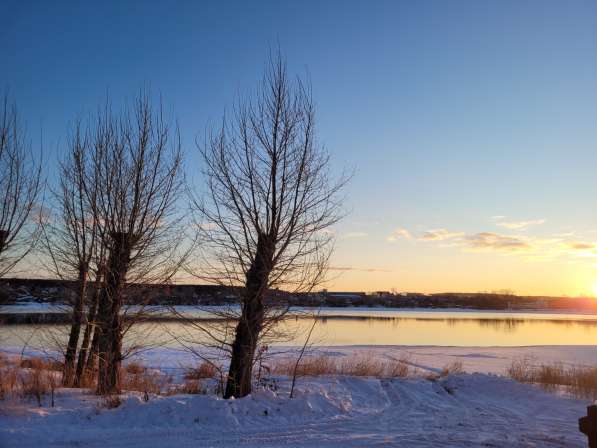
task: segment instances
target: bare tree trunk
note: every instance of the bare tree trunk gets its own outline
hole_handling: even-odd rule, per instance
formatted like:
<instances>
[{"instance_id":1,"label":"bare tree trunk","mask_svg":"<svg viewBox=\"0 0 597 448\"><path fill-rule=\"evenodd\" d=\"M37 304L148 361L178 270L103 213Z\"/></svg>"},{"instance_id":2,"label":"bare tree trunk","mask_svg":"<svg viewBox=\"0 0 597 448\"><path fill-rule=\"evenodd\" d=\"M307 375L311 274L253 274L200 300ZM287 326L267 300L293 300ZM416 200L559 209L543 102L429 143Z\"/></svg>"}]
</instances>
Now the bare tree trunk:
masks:
<instances>
[{"instance_id":1,"label":"bare tree trunk","mask_svg":"<svg viewBox=\"0 0 597 448\"><path fill-rule=\"evenodd\" d=\"M2 253L6 244L7 239L8 241L9 232L6 230L4 230L0 229L0 254Z\"/></svg>"},{"instance_id":2,"label":"bare tree trunk","mask_svg":"<svg viewBox=\"0 0 597 448\"><path fill-rule=\"evenodd\" d=\"M88 266L86 263L81 263L79 267L79 273L78 284L79 288L72 316L71 328L69 338L65 359L63 374L63 386L71 386L74 380L76 352L78 345L83 316L83 309L87 288Z\"/></svg>"},{"instance_id":3,"label":"bare tree trunk","mask_svg":"<svg viewBox=\"0 0 597 448\"><path fill-rule=\"evenodd\" d=\"M85 365L84 372L94 372L96 367L96 362L98 357L100 329L98 324L99 320L99 300L100 296L98 294L98 310L96 313L94 324L94 331L93 336L90 347L89 352L85 361Z\"/></svg>"},{"instance_id":4,"label":"bare tree trunk","mask_svg":"<svg viewBox=\"0 0 597 448\"><path fill-rule=\"evenodd\" d=\"M263 298L267 288L269 276L271 269L274 246L270 238L263 235L259 235L256 254L255 258L246 276L246 286L242 313L236 329L235 337L232 347L232 353L227 384L224 398L237 397L243 397L251 393L252 385L252 369L259 336L263 326L265 312Z\"/></svg>"},{"instance_id":5,"label":"bare tree trunk","mask_svg":"<svg viewBox=\"0 0 597 448\"><path fill-rule=\"evenodd\" d=\"M101 277L96 282L96 290L93 298L93 302L90 304L87 317L87 321L82 342L77 364L75 376L75 386L80 386L85 373L86 367L88 364L88 357L93 356L90 354L91 348L90 343L93 335L95 340L95 334L94 329L98 306L99 299L99 295L101 292Z\"/></svg>"},{"instance_id":6,"label":"bare tree trunk","mask_svg":"<svg viewBox=\"0 0 597 448\"><path fill-rule=\"evenodd\" d=\"M100 330L98 351L99 359L97 394L119 393L119 377L122 358L122 330L120 313L122 305L122 289L130 261L131 247L131 239L128 234L114 231L111 235L112 244L108 262L108 269L106 275L106 284L101 296L98 328Z\"/></svg>"}]
</instances>

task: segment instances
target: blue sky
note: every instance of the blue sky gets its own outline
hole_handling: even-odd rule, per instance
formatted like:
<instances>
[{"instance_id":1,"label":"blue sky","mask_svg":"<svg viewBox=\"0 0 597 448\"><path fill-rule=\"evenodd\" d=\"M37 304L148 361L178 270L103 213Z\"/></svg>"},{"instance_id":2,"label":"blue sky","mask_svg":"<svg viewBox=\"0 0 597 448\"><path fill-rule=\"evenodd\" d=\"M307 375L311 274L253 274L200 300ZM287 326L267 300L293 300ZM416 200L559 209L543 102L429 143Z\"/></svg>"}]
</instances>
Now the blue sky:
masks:
<instances>
[{"instance_id":1,"label":"blue sky","mask_svg":"<svg viewBox=\"0 0 597 448\"><path fill-rule=\"evenodd\" d=\"M287 57L290 72L310 76L318 109L318 135L332 155L335 168L354 168L356 173L347 193L348 218L336 229L338 238L331 289L389 289L426 291L511 289L524 294L576 294L597 291L597 243L597 88L597 2L471 1L181 2L32 2L5 0L0 21L0 88L9 90L27 124L36 149L42 134L49 174L72 121L94 111L108 92L114 104L130 99L145 84L163 96L166 107L179 122L191 177L200 170L194 140L203 136L208 125L218 121L237 93L252 89L260 77L270 48L279 45Z\"/></svg>"}]
</instances>

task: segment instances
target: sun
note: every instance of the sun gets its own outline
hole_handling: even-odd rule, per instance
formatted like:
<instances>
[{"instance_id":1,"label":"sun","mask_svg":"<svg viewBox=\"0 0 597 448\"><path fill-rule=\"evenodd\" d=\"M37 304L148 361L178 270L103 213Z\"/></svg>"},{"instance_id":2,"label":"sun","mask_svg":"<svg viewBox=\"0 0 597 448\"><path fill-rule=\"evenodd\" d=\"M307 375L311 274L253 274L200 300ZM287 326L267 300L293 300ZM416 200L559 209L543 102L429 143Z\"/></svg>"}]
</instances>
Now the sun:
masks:
<instances>
[{"instance_id":1,"label":"sun","mask_svg":"<svg viewBox=\"0 0 597 448\"><path fill-rule=\"evenodd\" d=\"M597 298L597 281L594 281L592 285L592 296L596 298Z\"/></svg>"}]
</instances>

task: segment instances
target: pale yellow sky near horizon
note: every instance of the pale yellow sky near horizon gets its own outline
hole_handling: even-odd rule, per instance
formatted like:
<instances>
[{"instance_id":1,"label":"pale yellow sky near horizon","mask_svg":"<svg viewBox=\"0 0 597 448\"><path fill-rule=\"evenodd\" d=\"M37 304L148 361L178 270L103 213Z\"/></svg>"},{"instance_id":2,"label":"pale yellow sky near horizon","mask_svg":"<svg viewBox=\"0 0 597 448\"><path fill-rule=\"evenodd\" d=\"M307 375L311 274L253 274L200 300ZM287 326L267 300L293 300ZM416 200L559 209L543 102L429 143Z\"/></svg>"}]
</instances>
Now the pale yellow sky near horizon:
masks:
<instances>
[{"instance_id":1,"label":"pale yellow sky near horizon","mask_svg":"<svg viewBox=\"0 0 597 448\"><path fill-rule=\"evenodd\" d=\"M554 296L597 296L597 231L590 229L583 232L563 231L544 218L515 220L502 216L492 216L471 227L476 230L470 231L420 226L391 228L374 221L362 223L348 220L335 230L336 244L328 275L328 281L321 287L333 291L387 291L431 293L446 292L485 292L507 290L519 295ZM38 278L48 277L33 253L22 264L13 276ZM177 278L177 283L205 283L196 278L181 273Z\"/></svg>"},{"instance_id":2,"label":"pale yellow sky near horizon","mask_svg":"<svg viewBox=\"0 0 597 448\"><path fill-rule=\"evenodd\" d=\"M469 232L444 228L421 230L397 227L385 234L370 232L364 230L339 232L336 251L333 257L328 288L332 290L384 290L411 291L428 293L452 291L459 292L472 292L510 290L520 295L585 296L597 296L597 253L596 232L592 230L581 232L559 232L546 220L542 218L515 220L502 216L492 216L479 230Z\"/></svg>"}]
</instances>

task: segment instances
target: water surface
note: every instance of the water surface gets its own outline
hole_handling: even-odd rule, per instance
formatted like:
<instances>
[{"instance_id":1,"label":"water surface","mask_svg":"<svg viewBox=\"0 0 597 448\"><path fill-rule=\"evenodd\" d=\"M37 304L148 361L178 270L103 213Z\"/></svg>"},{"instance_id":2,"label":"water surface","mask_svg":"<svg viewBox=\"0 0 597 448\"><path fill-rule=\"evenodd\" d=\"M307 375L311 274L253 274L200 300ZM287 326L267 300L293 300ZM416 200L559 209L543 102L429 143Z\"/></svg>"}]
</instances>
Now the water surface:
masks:
<instances>
[{"instance_id":1,"label":"water surface","mask_svg":"<svg viewBox=\"0 0 597 448\"><path fill-rule=\"evenodd\" d=\"M291 315L273 329L269 343L276 345L302 345L308 331L316 320L311 339L313 345L339 346L344 345L382 345L491 346L570 345L594 345L597 341L597 315L544 312L500 312L437 310L370 309L365 308L328 308L319 310L301 310L295 315ZM182 309L183 314L197 319L192 323L183 324L175 321L139 323L130 329L125 338L128 345L180 347L210 341L203 329L227 338L232 332L235 322L214 321L209 309L201 310ZM0 328L0 346L16 346L47 347L60 344L65 340L68 329L67 325L13 325Z\"/></svg>"}]
</instances>

